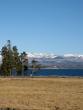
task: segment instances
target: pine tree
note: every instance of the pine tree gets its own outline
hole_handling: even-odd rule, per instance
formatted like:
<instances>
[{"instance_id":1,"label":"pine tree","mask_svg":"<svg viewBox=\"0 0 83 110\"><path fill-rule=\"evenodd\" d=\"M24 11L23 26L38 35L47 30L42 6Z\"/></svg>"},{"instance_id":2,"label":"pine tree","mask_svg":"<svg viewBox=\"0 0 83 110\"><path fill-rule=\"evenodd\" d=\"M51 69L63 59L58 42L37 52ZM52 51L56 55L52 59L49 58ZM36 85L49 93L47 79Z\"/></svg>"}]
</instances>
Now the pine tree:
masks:
<instances>
[{"instance_id":1,"label":"pine tree","mask_svg":"<svg viewBox=\"0 0 83 110\"><path fill-rule=\"evenodd\" d=\"M19 76L20 74L18 73L21 73L22 68L22 64L20 58L18 50L16 46L13 46L12 51L13 49L13 67L17 69L16 70L18 74Z\"/></svg>"},{"instance_id":2,"label":"pine tree","mask_svg":"<svg viewBox=\"0 0 83 110\"><path fill-rule=\"evenodd\" d=\"M3 47L2 48L1 52L2 58L2 62L1 69L3 73L3 75L6 75L7 76L11 75L12 63L11 62L12 60L10 58L10 53L7 47L5 46Z\"/></svg>"},{"instance_id":3,"label":"pine tree","mask_svg":"<svg viewBox=\"0 0 83 110\"><path fill-rule=\"evenodd\" d=\"M9 39L7 42L7 45L3 46L1 51L2 59L1 70L3 74L1 74L7 76L12 75L12 70L15 68L18 74L20 72L21 74L22 66L22 65L19 54L17 47L15 46L13 46L12 48L11 43Z\"/></svg>"}]
</instances>

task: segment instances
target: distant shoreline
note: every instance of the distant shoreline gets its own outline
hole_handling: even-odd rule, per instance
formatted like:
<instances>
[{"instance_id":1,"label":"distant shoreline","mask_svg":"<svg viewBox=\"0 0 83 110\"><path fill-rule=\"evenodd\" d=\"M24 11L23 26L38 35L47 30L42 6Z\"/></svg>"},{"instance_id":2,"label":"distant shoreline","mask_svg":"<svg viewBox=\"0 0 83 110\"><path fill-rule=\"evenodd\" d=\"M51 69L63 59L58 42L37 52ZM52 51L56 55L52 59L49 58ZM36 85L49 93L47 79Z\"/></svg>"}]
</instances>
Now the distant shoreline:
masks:
<instances>
[{"instance_id":1,"label":"distant shoreline","mask_svg":"<svg viewBox=\"0 0 83 110\"><path fill-rule=\"evenodd\" d=\"M21 78L25 79L28 78L26 79L31 78L83 78L82 76L0 76L0 78L10 78L14 79L12 78L16 79Z\"/></svg>"},{"instance_id":2,"label":"distant shoreline","mask_svg":"<svg viewBox=\"0 0 83 110\"><path fill-rule=\"evenodd\" d=\"M82 68L41 68L38 70L45 69L49 69L62 70L83 70ZM32 69L34 68L30 68L28 69ZM38 69L37 67L36 69Z\"/></svg>"}]
</instances>

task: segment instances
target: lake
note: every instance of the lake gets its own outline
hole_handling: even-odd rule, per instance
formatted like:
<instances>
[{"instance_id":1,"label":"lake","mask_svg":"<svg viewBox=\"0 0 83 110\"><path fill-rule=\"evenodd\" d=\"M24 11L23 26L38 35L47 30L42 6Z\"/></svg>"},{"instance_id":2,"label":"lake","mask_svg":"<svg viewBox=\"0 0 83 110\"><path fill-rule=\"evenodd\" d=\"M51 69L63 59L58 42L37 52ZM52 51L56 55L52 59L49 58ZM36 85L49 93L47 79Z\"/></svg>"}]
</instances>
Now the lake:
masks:
<instances>
[{"instance_id":1,"label":"lake","mask_svg":"<svg viewBox=\"0 0 83 110\"><path fill-rule=\"evenodd\" d=\"M38 71L33 72L33 76L78 76L83 77L83 69L39 69L41 70L36 70ZM32 71L30 70L27 71L29 72L25 72L24 75L27 76L25 75L30 75Z\"/></svg>"}]
</instances>

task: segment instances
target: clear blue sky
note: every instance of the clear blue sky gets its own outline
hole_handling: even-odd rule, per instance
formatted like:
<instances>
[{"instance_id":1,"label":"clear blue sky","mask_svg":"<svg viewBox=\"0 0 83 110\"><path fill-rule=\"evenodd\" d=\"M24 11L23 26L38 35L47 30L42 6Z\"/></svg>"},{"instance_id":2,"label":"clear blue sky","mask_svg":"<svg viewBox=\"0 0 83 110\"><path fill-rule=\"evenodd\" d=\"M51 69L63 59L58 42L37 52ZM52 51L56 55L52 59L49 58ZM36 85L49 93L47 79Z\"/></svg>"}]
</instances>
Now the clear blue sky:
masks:
<instances>
[{"instance_id":1,"label":"clear blue sky","mask_svg":"<svg viewBox=\"0 0 83 110\"><path fill-rule=\"evenodd\" d=\"M72 53L74 53L83 54L83 0L0 0L0 49L5 44L6 40L10 39L15 46L16 44L18 48L22 53L22 51L37 52L51 52L59 54Z\"/></svg>"}]
</instances>

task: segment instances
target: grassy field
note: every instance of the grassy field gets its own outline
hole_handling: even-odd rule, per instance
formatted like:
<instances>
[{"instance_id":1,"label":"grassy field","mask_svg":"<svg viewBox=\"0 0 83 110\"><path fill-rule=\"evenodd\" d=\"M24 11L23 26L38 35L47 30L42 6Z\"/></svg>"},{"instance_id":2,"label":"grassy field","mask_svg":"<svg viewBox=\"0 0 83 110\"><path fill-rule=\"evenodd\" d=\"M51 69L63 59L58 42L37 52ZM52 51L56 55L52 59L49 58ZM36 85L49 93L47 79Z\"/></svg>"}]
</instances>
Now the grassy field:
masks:
<instances>
[{"instance_id":1,"label":"grassy field","mask_svg":"<svg viewBox=\"0 0 83 110\"><path fill-rule=\"evenodd\" d=\"M22 110L24 109L29 110L83 110L83 79L81 78L0 78L0 107L5 107L18 108Z\"/></svg>"}]
</instances>

